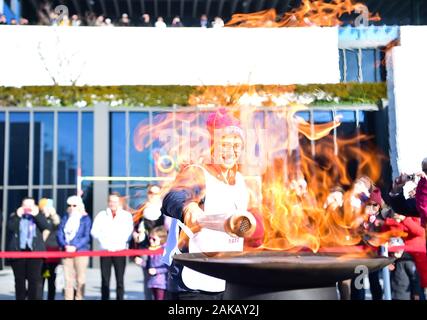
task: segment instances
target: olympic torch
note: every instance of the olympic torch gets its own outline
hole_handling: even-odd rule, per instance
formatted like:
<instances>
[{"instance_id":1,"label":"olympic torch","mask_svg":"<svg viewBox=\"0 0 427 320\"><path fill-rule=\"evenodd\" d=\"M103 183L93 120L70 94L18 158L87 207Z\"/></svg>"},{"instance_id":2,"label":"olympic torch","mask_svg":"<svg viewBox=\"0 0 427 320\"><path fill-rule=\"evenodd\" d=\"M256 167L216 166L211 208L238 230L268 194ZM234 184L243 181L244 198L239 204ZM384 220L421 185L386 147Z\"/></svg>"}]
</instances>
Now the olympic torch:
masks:
<instances>
[{"instance_id":1,"label":"olympic torch","mask_svg":"<svg viewBox=\"0 0 427 320\"><path fill-rule=\"evenodd\" d=\"M198 219L198 224L203 228L225 232L231 235L241 237L250 237L254 233L256 226L256 221L254 217L251 213L247 212L231 214L224 214L204 215Z\"/></svg>"}]
</instances>

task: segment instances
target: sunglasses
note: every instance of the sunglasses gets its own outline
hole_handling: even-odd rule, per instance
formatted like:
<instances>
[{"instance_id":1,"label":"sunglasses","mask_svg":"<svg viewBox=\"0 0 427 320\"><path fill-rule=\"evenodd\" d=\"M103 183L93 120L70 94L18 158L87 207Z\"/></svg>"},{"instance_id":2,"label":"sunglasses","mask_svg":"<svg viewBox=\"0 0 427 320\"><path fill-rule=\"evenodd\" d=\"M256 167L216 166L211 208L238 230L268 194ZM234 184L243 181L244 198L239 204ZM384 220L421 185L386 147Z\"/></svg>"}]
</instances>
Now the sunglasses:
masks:
<instances>
[{"instance_id":1,"label":"sunglasses","mask_svg":"<svg viewBox=\"0 0 427 320\"><path fill-rule=\"evenodd\" d=\"M147 238L150 240L148 241L154 241L161 240L159 238L151 237Z\"/></svg>"},{"instance_id":2,"label":"sunglasses","mask_svg":"<svg viewBox=\"0 0 427 320\"><path fill-rule=\"evenodd\" d=\"M379 204L375 203L369 203L365 206L370 207L379 207Z\"/></svg>"},{"instance_id":3,"label":"sunglasses","mask_svg":"<svg viewBox=\"0 0 427 320\"><path fill-rule=\"evenodd\" d=\"M77 205L70 205L69 203L68 207L77 207Z\"/></svg>"}]
</instances>

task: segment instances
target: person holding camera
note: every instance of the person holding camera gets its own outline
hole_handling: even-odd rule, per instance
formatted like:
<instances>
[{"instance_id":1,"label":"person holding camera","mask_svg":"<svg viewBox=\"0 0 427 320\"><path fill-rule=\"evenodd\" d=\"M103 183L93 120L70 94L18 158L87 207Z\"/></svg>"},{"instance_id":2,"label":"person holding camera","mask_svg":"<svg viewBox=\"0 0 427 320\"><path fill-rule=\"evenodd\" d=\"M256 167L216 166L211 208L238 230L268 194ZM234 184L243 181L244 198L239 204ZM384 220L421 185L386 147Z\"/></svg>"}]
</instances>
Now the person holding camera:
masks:
<instances>
[{"instance_id":1,"label":"person holding camera","mask_svg":"<svg viewBox=\"0 0 427 320\"><path fill-rule=\"evenodd\" d=\"M427 158L425 158L422 162L422 172L421 172L417 174L420 178L416 189L415 196L416 208L418 212L421 219L421 223L424 228L426 228L427 222Z\"/></svg>"},{"instance_id":2,"label":"person holding camera","mask_svg":"<svg viewBox=\"0 0 427 320\"><path fill-rule=\"evenodd\" d=\"M409 175L403 172L400 176L394 179L392 189L389 194L390 199L389 203L394 212L397 212L404 215L418 217L419 215L416 205L415 194L417 185L416 182L416 175L414 174Z\"/></svg>"},{"instance_id":3,"label":"person holding camera","mask_svg":"<svg viewBox=\"0 0 427 320\"><path fill-rule=\"evenodd\" d=\"M36 251L45 251L46 249L43 237L43 232L49 229L49 225L44 215L39 213L39 209L35 204L34 198L26 198L22 200L22 205L10 216L7 227L8 232L7 251L19 251L23 252ZM15 281L15 292L16 300L42 300L42 272L43 258L18 258L10 260L14 275ZM26 286L26 281L28 281L28 289Z\"/></svg>"}]
</instances>

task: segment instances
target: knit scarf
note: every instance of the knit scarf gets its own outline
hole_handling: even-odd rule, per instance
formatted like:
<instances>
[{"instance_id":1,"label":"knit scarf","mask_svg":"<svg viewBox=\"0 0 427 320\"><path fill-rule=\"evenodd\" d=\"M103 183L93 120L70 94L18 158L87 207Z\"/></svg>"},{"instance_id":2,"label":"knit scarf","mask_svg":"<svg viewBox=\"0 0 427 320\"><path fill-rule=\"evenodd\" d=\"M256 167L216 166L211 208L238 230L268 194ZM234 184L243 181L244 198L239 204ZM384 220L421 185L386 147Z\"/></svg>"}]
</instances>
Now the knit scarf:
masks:
<instances>
[{"instance_id":1,"label":"knit scarf","mask_svg":"<svg viewBox=\"0 0 427 320\"><path fill-rule=\"evenodd\" d=\"M24 214L20 220L19 226L20 244L20 249L23 250L27 249L27 247L32 250L33 250L33 240L36 235L36 226L35 221L33 216L29 214Z\"/></svg>"},{"instance_id":2,"label":"knit scarf","mask_svg":"<svg viewBox=\"0 0 427 320\"><path fill-rule=\"evenodd\" d=\"M73 240L77 233L80 226L80 222L82 215L79 213L71 213L64 227L65 239L67 244L69 244Z\"/></svg>"}]
</instances>

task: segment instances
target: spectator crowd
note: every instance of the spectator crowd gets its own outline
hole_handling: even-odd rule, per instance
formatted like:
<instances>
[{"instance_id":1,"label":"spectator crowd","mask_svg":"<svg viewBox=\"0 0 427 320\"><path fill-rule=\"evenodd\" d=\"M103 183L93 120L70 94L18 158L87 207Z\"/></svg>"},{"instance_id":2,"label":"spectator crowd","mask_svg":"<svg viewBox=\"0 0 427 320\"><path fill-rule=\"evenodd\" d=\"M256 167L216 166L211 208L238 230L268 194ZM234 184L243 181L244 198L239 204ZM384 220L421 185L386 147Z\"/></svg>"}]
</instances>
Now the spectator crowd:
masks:
<instances>
[{"instance_id":1,"label":"spectator crowd","mask_svg":"<svg viewBox=\"0 0 427 320\"><path fill-rule=\"evenodd\" d=\"M67 199L67 212L60 216L56 211L52 199L40 199L37 206L33 198L24 198L21 206L10 215L7 227L8 233L7 250L27 252L32 251L56 251L75 252L92 250L92 238L97 240L98 248L110 252L114 252L130 248L134 249L145 248L150 250L165 249L172 218L164 215L161 188L156 185L147 186L147 198L145 203L136 210L129 210L120 195L114 193L109 195L106 209L98 213L93 220L87 212L81 198L73 195ZM394 179L390 192L383 193L367 176L360 176L354 183L350 196L341 187L335 187L330 193L324 205L325 210L336 210L344 207L348 204L355 210L361 210L363 219L357 222L360 229L366 236L360 244L374 251L379 250L375 237L377 233L394 230L401 231L401 237L392 237L386 245L390 255L396 259L389 267L392 298L396 300L425 300L427 291L427 264L425 231L427 218L427 158L422 161L422 170L415 174L402 174ZM47 299L54 300L56 295L55 283L57 266L62 263L64 272L65 286L63 293L65 300L84 300L85 279L89 260L89 256L76 256L69 258L60 258L37 259L29 258L9 259L15 278L15 291L17 300L32 299L42 299L43 287L47 283ZM159 254L148 254L144 256L131 257L131 261L142 268L145 296L149 299L162 300L167 297L169 267ZM116 281L117 300L125 299L124 275L128 258L124 256L107 256L100 257L101 281L101 300L110 299L110 284L111 270L114 269ZM356 286L354 280L347 280L337 283L341 299L362 300L366 298L365 289ZM369 273L369 287L373 301L384 299L384 280L382 271ZM305 181L295 181L294 185L299 197L304 197L307 190ZM383 198L383 194L388 199L387 204Z\"/></svg>"},{"instance_id":2,"label":"spectator crowd","mask_svg":"<svg viewBox=\"0 0 427 320\"><path fill-rule=\"evenodd\" d=\"M191 27L214 28L224 27L224 20L220 17L214 17L212 21L209 21L207 15L203 14L200 18L199 24L184 25L179 16L175 16L169 21L165 21L164 17L158 16L154 22L148 13L142 14L140 18L132 20L127 13L123 13L120 18L115 20L104 15L97 15L92 12L88 12L82 17L77 14L67 15L69 14L61 15L57 14L49 7L39 11L38 13L39 19L37 23L30 23L28 19L24 18L17 19L15 18L7 19L5 15L0 12L0 25L26 25L33 24L40 25L63 26L86 26L109 27L119 26L120 27L154 27L158 28L175 27Z\"/></svg>"}]
</instances>

